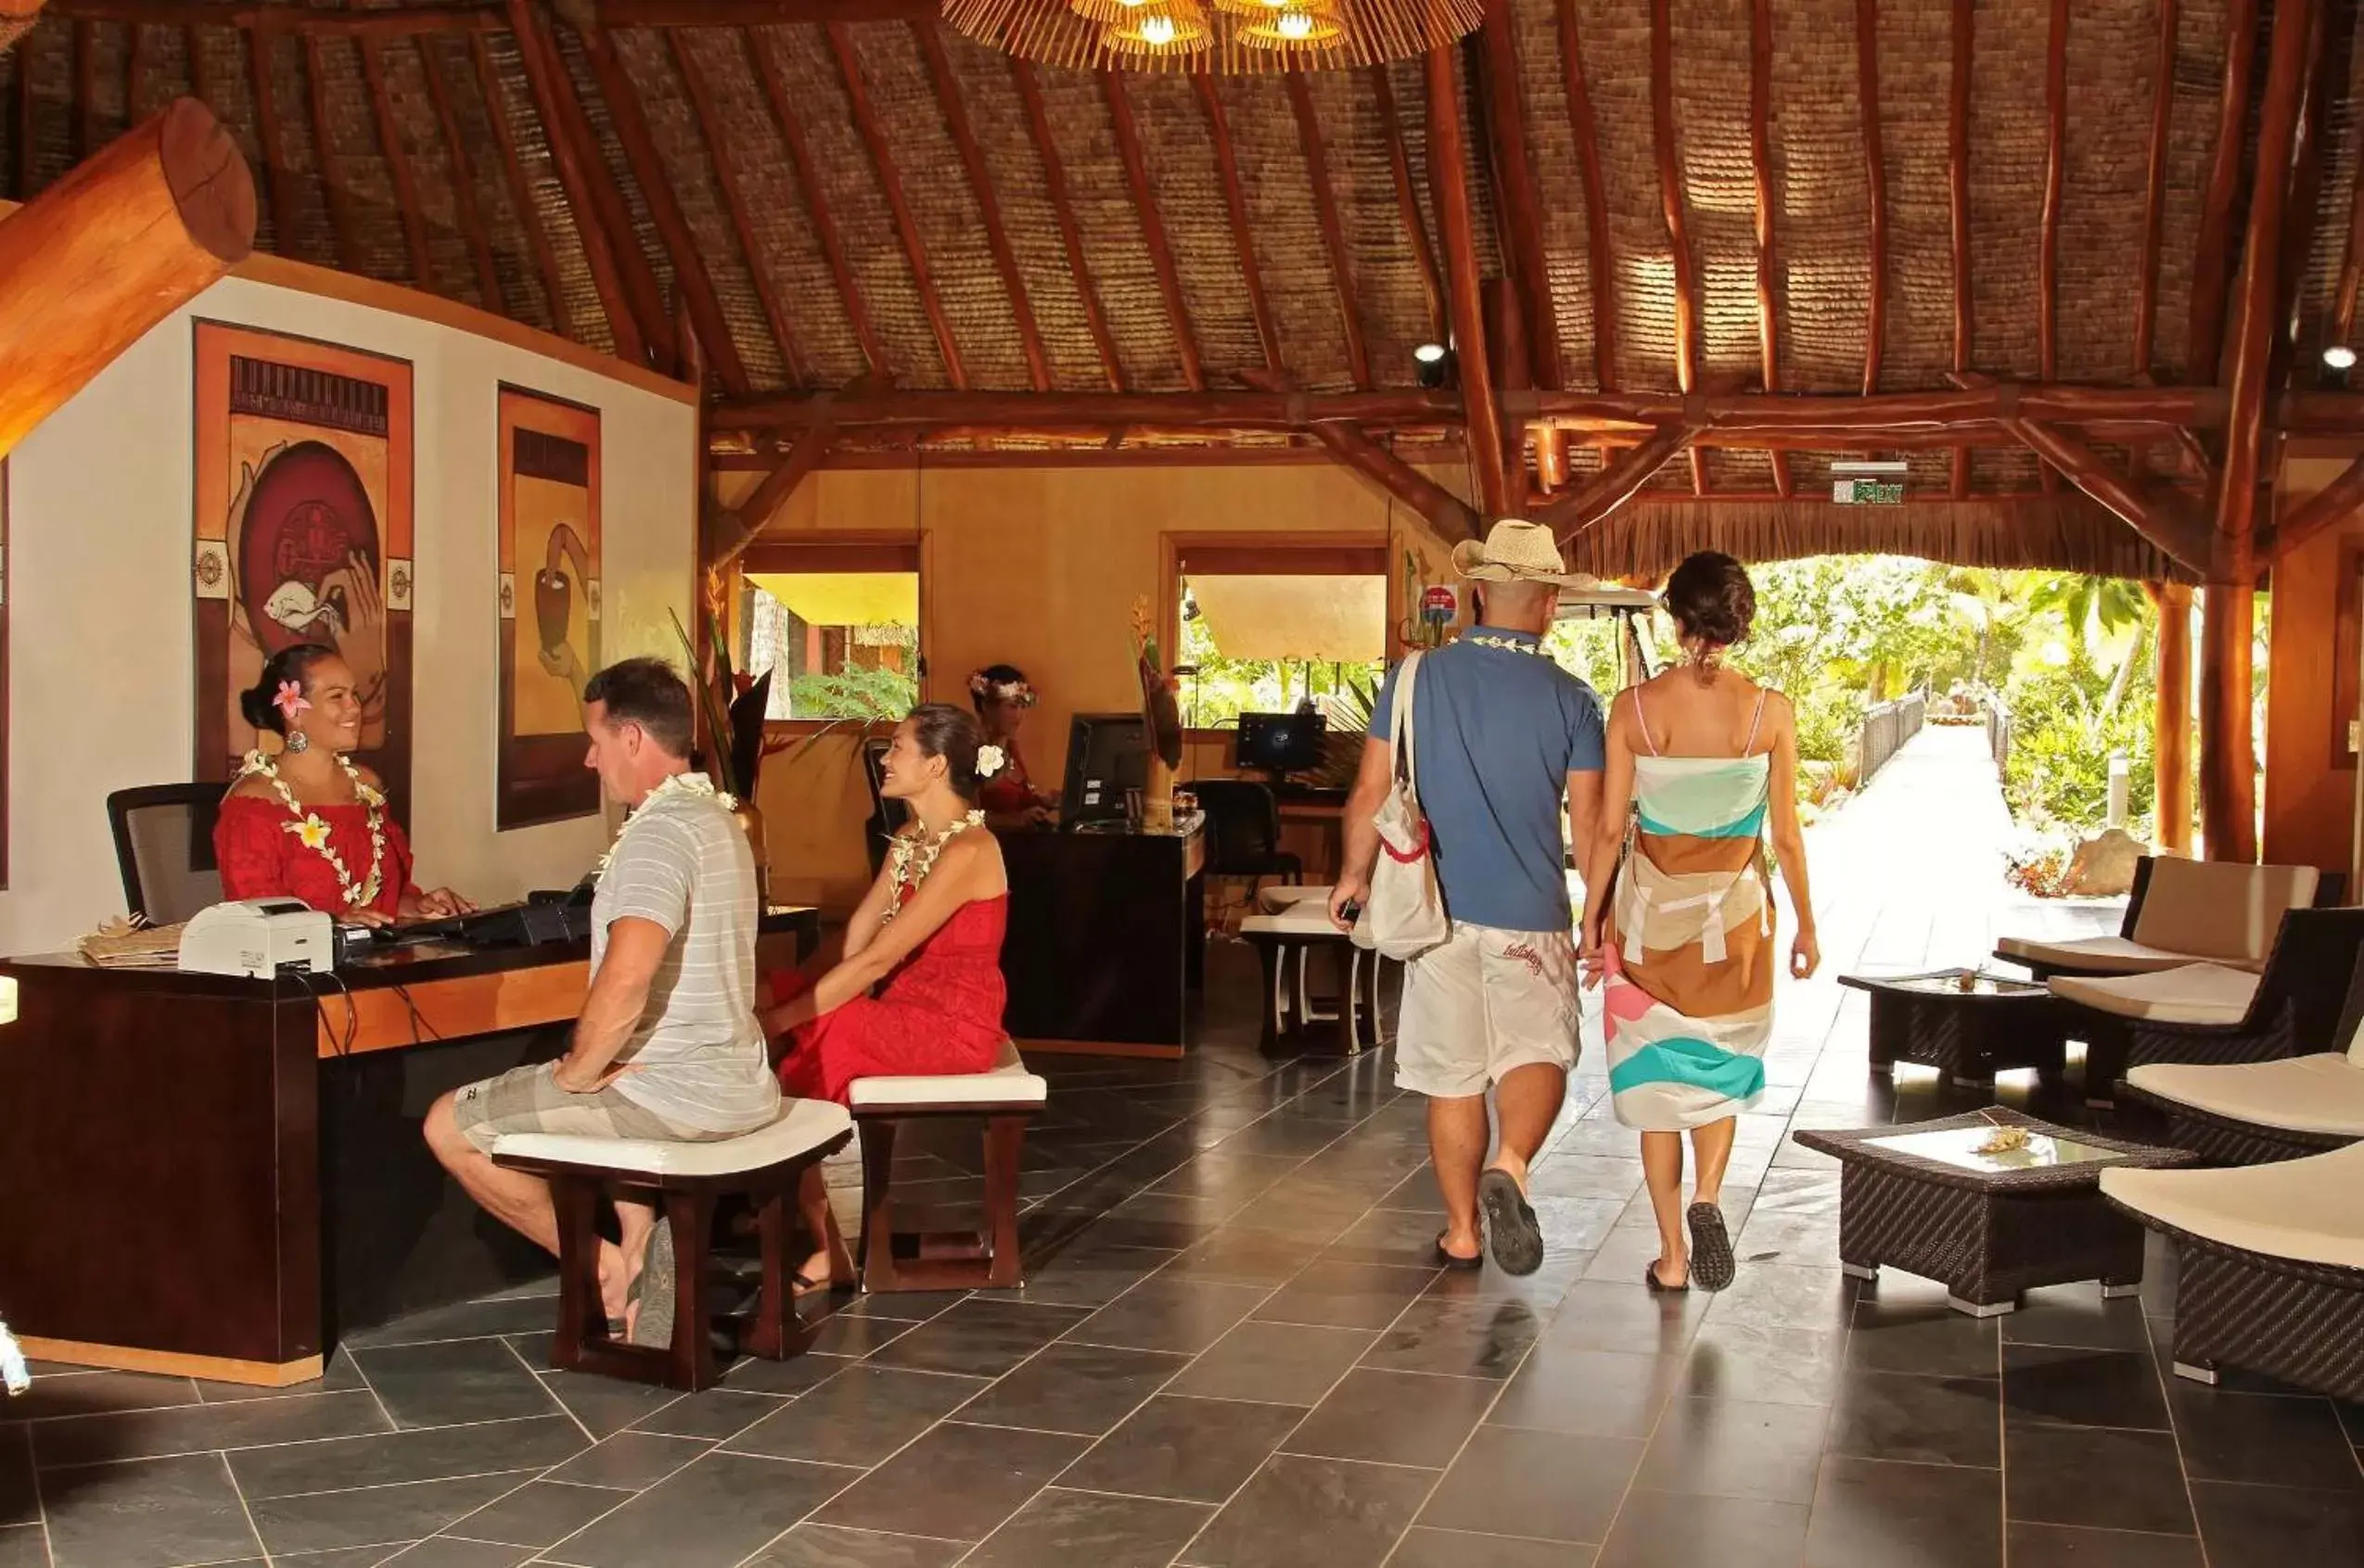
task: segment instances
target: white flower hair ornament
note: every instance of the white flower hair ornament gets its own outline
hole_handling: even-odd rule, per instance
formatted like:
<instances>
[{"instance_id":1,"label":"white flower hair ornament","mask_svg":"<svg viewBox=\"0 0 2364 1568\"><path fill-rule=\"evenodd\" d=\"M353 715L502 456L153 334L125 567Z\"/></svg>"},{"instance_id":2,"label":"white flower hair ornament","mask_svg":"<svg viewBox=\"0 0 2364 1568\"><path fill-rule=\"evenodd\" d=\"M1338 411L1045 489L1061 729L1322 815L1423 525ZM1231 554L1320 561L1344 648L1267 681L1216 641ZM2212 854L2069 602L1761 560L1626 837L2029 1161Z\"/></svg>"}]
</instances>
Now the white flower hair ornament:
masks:
<instances>
[{"instance_id":1,"label":"white flower hair ornament","mask_svg":"<svg viewBox=\"0 0 2364 1568\"><path fill-rule=\"evenodd\" d=\"M1032 708L1036 701L1036 695L1029 683L1022 680L1011 681L994 681L990 679L982 669L972 672L968 681L968 689L972 698L980 701L990 700L1010 703L1021 708Z\"/></svg>"},{"instance_id":2,"label":"white flower hair ornament","mask_svg":"<svg viewBox=\"0 0 2364 1568\"><path fill-rule=\"evenodd\" d=\"M1006 754L1001 746L990 744L979 746L976 759L976 771L978 778L983 779L993 777L1003 770L1006 761Z\"/></svg>"}]
</instances>

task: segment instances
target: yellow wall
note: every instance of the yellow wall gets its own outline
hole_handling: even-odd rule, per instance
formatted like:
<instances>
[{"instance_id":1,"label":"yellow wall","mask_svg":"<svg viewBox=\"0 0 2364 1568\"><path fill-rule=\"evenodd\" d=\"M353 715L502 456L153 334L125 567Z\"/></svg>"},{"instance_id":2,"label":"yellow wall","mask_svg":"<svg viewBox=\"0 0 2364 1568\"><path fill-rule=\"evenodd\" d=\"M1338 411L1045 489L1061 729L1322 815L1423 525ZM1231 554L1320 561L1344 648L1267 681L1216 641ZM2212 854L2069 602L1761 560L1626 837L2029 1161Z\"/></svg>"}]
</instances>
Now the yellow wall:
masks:
<instances>
[{"instance_id":1,"label":"yellow wall","mask_svg":"<svg viewBox=\"0 0 2364 1568\"><path fill-rule=\"evenodd\" d=\"M1158 599L1168 534L1329 532L1390 540L1390 582L1400 577L1405 548L1421 553L1423 580L1440 580L1448 568L1434 537L1347 470L1329 463L1297 465L823 470L800 487L773 533L918 532L922 543L921 635L928 699L966 703L965 675L980 665L1005 661L1025 669L1041 696L1021 742L1036 784L1055 789L1072 713L1137 709L1141 698L1131 663L1130 616L1136 596ZM856 899L869 873L860 829L870 807L851 739L830 735L784 771L773 758L761 791L775 896L844 908ZM737 476L726 497L754 482Z\"/></svg>"},{"instance_id":2,"label":"yellow wall","mask_svg":"<svg viewBox=\"0 0 2364 1568\"><path fill-rule=\"evenodd\" d=\"M2336 756L2333 747L2347 715L2335 715L2334 666L2357 661L2358 649L2336 645L2336 612L2344 576L2353 576L2359 548L2364 548L2364 513L2322 531L2276 564L2272 573L2262 857L2270 863L2310 864L2345 874L2349 869L2356 774L2353 759ZM2345 468L2350 454L2309 452L2285 461L2276 494L2276 513L2283 516Z\"/></svg>"}]
</instances>

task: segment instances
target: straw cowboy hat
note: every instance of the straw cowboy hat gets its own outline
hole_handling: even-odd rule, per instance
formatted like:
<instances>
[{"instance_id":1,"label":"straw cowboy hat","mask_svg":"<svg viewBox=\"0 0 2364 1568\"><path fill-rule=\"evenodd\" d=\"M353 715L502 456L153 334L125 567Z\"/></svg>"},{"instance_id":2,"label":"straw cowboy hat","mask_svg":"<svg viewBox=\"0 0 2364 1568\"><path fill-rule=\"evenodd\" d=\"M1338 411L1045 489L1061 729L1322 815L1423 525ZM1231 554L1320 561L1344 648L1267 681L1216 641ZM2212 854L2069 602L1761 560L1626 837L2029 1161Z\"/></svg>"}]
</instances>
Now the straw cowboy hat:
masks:
<instances>
[{"instance_id":1,"label":"straw cowboy hat","mask_svg":"<svg viewBox=\"0 0 2364 1568\"><path fill-rule=\"evenodd\" d=\"M1598 580L1589 575L1568 573L1552 531L1542 525L1517 518L1503 518L1494 524L1483 544L1468 540L1455 546L1450 559L1455 569L1463 578L1480 582L1533 581L1574 588L1596 587Z\"/></svg>"}]
</instances>

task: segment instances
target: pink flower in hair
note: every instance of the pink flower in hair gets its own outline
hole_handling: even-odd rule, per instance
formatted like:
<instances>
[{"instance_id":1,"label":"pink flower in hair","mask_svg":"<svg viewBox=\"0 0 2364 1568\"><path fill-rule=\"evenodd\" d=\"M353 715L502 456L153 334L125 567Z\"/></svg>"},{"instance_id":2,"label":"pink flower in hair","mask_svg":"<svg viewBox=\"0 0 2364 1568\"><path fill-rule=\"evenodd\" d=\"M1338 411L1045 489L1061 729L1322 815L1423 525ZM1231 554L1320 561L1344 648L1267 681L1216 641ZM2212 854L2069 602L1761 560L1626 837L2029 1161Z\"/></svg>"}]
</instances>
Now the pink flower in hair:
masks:
<instances>
[{"instance_id":1,"label":"pink flower in hair","mask_svg":"<svg viewBox=\"0 0 2364 1568\"><path fill-rule=\"evenodd\" d=\"M293 680L282 681L273 701L285 719L290 721L301 711L309 710L313 706L303 695L300 682Z\"/></svg>"}]
</instances>

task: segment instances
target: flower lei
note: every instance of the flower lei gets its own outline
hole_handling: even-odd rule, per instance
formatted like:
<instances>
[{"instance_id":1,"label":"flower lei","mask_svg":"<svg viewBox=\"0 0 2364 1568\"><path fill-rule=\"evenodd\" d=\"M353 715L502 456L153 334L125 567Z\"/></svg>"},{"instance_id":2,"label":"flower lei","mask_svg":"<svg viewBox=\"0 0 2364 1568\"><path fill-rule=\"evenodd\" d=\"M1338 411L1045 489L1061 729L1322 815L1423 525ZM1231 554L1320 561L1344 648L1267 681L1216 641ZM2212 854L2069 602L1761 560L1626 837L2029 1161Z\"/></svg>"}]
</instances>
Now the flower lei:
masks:
<instances>
[{"instance_id":1,"label":"flower lei","mask_svg":"<svg viewBox=\"0 0 2364 1568\"><path fill-rule=\"evenodd\" d=\"M710 798L727 811L735 810L738 803L734 796L717 789L708 775L695 772L684 772L669 776L651 790L639 808L633 810L597 862L594 874L594 881L605 877L627 831L643 818L651 805L669 796L677 796Z\"/></svg>"},{"instance_id":2,"label":"flower lei","mask_svg":"<svg viewBox=\"0 0 2364 1568\"><path fill-rule=\"evenodd\" d=\"M1022 680L999 682L990 681L981 669L972 672L968 681L968 689L973 698L982 700L989 698L998 701L1013 703L1021 708L1032 708L1036 702L1036 695L1029 683Z\"/></svg>"},{"instance_id":3,"label":"flower lei","mask_svg":"<svg viewBox=\"0 0 2364 1568\"><path fill-rule=\"evenodd\" d=\"M897 835L890 847L889 857L893 895L881 918L881 925L892 921L902 906L906 894L916 889L929 875L945 845L958 833L982 825L985 813L972 809L963 819L951 824L941 834L929 837L923 833L914 835Z\"/></svg>"},{"instance_id":4,"label":"flower lei","mask_svg":"<svg viewBox=\"0 0 2364 1568\"><path fill-rule=\"evenodd\" d=\"M335 757L365 808L372 851L366 876L357 883L331 844L329 825L313 810L303 806L281 776L275 761L259 749L247 754L240 776L258 776L268 780L287 810L298 820L285 823L282 828L322 857L335 873L348 911L371 907L380 893L385 848L385 796L367 783L349 758L339 753Z\"/></svg>"},{"instance_id":5,"label":"flower lei","mask_svg":"<svg viewBox=\"0 0 2364 1568\"><path fill-rule=\"evenodd\" d=\"M1461 641L1482 646L1514 652L1548 659L1552 657L1539 643L1529 643L1479 631L1473 631L1463 634Z\"/></svg>"}]
</instances>

